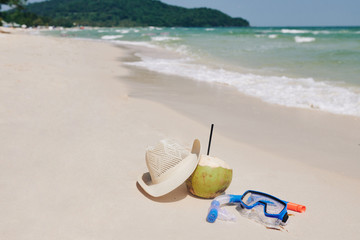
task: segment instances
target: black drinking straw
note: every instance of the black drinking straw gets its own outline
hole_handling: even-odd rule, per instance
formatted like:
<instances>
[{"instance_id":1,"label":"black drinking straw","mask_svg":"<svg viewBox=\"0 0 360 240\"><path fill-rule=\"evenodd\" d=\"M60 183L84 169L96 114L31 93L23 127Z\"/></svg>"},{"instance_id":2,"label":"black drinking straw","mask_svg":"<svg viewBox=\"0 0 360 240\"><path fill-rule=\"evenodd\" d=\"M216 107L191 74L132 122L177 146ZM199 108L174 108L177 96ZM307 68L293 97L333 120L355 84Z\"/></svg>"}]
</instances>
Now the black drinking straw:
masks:
<instances>
[{"instance_id":1,"label":"black drinking straw","mask_svg":"<svg viewBox=\"0 0 360 240\"><path fill-rule=\"evenodd\" d=\"M211 143L213 130L214 124L211 124L211 128L209 140L208 148L207 155L209 155Z\"/></svg>"}]
</instances>

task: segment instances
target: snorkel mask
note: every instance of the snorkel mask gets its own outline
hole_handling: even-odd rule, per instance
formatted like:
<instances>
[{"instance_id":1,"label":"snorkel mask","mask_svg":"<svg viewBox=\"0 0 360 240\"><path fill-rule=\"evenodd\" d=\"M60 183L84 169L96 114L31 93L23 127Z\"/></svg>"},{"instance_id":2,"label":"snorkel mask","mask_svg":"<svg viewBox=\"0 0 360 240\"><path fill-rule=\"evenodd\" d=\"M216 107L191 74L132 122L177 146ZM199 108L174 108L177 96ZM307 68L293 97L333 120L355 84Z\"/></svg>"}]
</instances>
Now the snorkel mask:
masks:
<instances>
[{"instance_id":1,"label":"snorkel mask","mask_svg":"<svg viewBox=\"0 0 360 240\"><path fill-rule=\"evenodd\" d=\"M212 201L207 218L207 222L213 223L218 218L222 220L227 220L234 221L235 217L222 209L220 205L227 204L235 204L238 206L236 208L241 215L248 218L260 223L264 225L269 228L273 228L278 229L282 226L286 225L288 218L287 210L289 205L292 208L288 210L291 210L301 212L305 211L306 207L297 204L291 203L286 202L266 193L250 190L241 195L223 195L216 198Z\"/></svg>"}]
</instances>

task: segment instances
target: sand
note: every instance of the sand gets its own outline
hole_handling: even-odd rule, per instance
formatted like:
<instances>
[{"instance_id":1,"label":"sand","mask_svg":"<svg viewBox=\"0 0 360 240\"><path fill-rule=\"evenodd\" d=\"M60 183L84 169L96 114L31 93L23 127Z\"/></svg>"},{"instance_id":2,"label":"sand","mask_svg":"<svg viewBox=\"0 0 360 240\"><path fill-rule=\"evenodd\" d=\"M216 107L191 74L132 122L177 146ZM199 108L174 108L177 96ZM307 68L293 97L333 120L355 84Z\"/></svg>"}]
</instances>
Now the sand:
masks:
<instances>
[{"instance_id":1,"label":"sand","mask_svg":"<svg viewBox=\"0 0 360 240\"><path fill-rule=\"evenodd\" d=\"M135 49L123 48L106 43L72 39L44 37L14 32L0 35L0 239L204 239L252 237L250 239L356 239L360 231L358 200L360 193L359 161L360 147L358 118L273 106L238 94L225 86L207 85L150 72L123 65L124 60L134 59L131 54ZM241 194L248 189L267 192L286 200L306 205L308 210L302 214L294 213L283 231L270 230L239 215L236 223L218 221L210 225L205 220L210 201L193 197L187 193L185 184L163 197L153 198L143 192L136 182L137 176L147 171L144 156L146 147L170 136L189 147L195 137L202 142L202 153L206 152L210 123L215 123L211 154L224 160L234 169L234 178L226 193Z\"/></svg>"}]
</instances>

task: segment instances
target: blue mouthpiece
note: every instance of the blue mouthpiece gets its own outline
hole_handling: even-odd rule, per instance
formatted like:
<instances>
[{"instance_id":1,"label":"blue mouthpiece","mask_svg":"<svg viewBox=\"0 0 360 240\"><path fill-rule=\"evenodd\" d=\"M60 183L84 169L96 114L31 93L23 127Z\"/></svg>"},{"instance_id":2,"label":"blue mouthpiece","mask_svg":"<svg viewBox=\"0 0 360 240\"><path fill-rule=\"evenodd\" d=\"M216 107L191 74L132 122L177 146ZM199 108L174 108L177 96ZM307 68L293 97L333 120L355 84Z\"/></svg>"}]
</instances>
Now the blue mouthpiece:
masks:
<instances>
[{"instance_id":1,"label":"blue mouthpiece","mask_svg":"<svg viewBox=\"0 0 360 240\"><path fill-rule=\"evenodd\" d=\"M213 209L210 210L206 219L209 223L214 223L218 216L218 210L213 208Z\"/></svg>"}]
</instances>

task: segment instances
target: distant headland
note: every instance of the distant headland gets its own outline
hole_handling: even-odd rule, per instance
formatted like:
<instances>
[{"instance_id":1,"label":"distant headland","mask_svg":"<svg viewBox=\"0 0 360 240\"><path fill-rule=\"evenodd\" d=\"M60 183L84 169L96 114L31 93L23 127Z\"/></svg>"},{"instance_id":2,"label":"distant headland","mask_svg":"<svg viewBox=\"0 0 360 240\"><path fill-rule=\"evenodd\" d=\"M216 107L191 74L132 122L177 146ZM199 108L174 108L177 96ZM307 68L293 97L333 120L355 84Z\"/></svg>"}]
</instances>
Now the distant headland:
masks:
<instances>
[{"instance_id":1,"label":"distant headland","mask_svg":"<svg viewBox=\"0 0 360 240\"><path fill-rule=\"evenodd\" d=\"M1 13L3 19L8 22L16 22L20 24L25 24L29 26L36 26L41 25L71 27L75 25L103 27L140 27L144 26L179 27L246 27L250 26L249 22L242 18L233 18L226 14L217 10L206 8L192 8L192 9L165 4L157 0L103 0L99 1L77 0L63 0L61 1L52 0L48 1L30 4L23 10L12 10Z\"/></svg>"}]
</instances>

